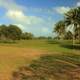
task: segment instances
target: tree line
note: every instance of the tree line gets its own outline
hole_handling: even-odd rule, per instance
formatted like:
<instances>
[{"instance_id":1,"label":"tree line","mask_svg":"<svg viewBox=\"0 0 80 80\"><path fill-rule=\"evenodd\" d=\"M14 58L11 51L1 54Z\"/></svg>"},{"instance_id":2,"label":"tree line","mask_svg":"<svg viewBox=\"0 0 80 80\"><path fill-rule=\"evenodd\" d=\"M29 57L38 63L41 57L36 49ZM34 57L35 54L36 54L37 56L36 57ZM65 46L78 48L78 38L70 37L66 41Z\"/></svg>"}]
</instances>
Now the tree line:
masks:
<instances>
[{"instance_id":1,"label":"tree line","mask_svg":"<svg viewBox=\"0 0 80 80\"><path fill-rule=\"evenodd\" d=\"M64 19L59 21L55 24L54 32L57 33L57 37L55 38L62 39L68 39L79 40L80 42L80 7L75 7L77 8L71 8L68 12L64 14Z\"/></svg>"},{"instance_id":2,"label":"tree line","mask_svg":"<svg viewBox=\"0 0 80 80\"><path fill-rule=\"evenodd\" d=\"M19 27L19 26L11 24L10 25L6 26L8 25L0 25L0 40L4 41L9 40L22 40L20 39L25 40L38 39L52 39L52 37L50 36L45 37L47 36L37 36L37 37L32 34L33 33L27 32L23 32Z\"/></svg>"},{"instance_id":3,"label":"tree line","mask_svg":"<svg viewBox=\"0 0 80 80\"><path fill-rule=\"evenodd\" d=\"M8 25L0 25L0 40L16 40L25 39L23 40L28 39L32 39L34 36L32 33L24 32L16 25L9 24L11 25L6 26Z\"/></svg>"}]
</instances>

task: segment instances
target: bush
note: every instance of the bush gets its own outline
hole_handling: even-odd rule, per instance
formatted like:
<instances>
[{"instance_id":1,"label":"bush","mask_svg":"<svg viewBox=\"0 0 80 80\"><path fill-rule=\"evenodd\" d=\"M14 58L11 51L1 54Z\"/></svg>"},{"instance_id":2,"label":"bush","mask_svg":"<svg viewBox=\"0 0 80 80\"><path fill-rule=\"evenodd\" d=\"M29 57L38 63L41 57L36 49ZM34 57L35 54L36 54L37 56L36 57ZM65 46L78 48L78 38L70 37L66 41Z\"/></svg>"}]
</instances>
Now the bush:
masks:
<instances>
[{"instance_id":1,"label":"bush","mask_svg":"<svg viewBox=\"0 0 80 80\"><path fill-rule=\"evenodd\" d=\"M14 40L0 40L0 43L5 43L12 44L17 42Z\"/></svg>"},{"instance_id":2,"label":"bush","mask_svg":"<svg viewBox=\"0 0 80 80\"><path fill-rule=\"evenodd\" d=\"M64 42L60 44L60 46L71 49L75 49L80 50L80 44L75 44L77 43L73 44L73 40L72 42L70 41L71 42L68 41L66 42Z\"/></svg>"}]
</instances>

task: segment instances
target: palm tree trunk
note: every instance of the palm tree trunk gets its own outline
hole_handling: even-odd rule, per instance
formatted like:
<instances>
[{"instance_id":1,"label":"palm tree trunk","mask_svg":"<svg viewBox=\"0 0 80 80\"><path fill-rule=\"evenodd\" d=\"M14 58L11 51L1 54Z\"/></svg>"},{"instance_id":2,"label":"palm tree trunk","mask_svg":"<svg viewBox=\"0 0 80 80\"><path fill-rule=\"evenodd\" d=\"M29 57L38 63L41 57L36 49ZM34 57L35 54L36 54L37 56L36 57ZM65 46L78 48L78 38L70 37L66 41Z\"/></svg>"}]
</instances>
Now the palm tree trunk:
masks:
<instances>
[{"instance_id":1,"label":"palm tree trunk","mask_svg":"<svg viewBox=\"0 0 80 80\"><path fill-rule=\"evenodd\" d=\"M77 24L74 24L73 35L73 46L75 43L76 38L75 35L75 31L77 27Z\"/></svg>"},{"instance_id":2,"label":"palm tree trunk","mask_svg":"<svg viewBox=\"0 0 80 80\"><path fill-rule=\"evenodd\" d=\"M75 43L75 35L73 35L73 46Z\"/></svg>"},{"instance_id":3,"label":"palm tree trunk","mask_svg":"<svg viewBox=\"0 0 80 80\"><path fill-rule=\"evenodd\" d=\"M78 32L78 39L80 45L80 27L79 25Z\"/></svg>"}]
</instances>

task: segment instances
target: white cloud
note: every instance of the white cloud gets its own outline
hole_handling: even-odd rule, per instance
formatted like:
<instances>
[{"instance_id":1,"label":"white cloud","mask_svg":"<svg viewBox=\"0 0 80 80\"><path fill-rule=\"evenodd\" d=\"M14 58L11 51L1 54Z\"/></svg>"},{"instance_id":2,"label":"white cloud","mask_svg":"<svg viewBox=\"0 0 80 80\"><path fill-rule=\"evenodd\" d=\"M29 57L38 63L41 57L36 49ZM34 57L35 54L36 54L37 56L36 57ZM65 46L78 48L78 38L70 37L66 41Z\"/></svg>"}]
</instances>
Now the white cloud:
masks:
<instances>
[{"instance_id":1,"label":"white cloud","mask_svg":"<svg viewBox=\"0 0 80 80\"><path fill-rule=\"evenodd\" d=\"M19 4L17 4L15 0L0 0L0 7L2 7L6 9L6 11L5 15L8 19L12 20L17 23L19 24L30 25L37 24L44 23L44 21L41 17L33 16L27 16L27 14L24 14L24 10L29 10L29 8L27 8ZM35 8L30 9L34 11L40 10L39 11L43 12L44 9L39 8L41 9ZM47 10L44 11L47 12ZM4 16L4 18L5 18L5 17Z\"/></svg>"},{"instance_id":2,"label":"white cloud","mask_svg":"<svg viewBox=\"0 0 80 80\"><path fill-rule=\"evenodd\" d=\"M8 10L6 14L6 17L18 23L27 24L29 25L38 24L44 21L42 18L34 16L27 16L22 12L24 11L16 10Z\"/></svg>"},{"instance_id":3,"label":"white cloud","mask_svg":"<svg viewBox=\"0 0 80 80\"><path fill-rule=\"evenodd\" d=\"M62 6L63 7L56 7L55 9L57 13L62 14L63 14L69 11L70 9L70 7L66 7Z\"/></svg>"},{"instance_id":4,"label":"white cloud","mask_svg":"<svg viewBox=\"0 0 80 80\"><path fill-rule=\"evenodd\" d=\"M43 27L42 30L42 32L48 32L49 30L47 27Z\"/></svg>"},{"instance_id":5,"label":"white cloud","mask_svg":"<svg viewBox=\"0 0 80 80\"><path fill-rule=\"evenodd\" d=\"M25 16L22 11L12 10L7 10L9 11L5 14L9 17L12 18L25 19Z\"/></svg>"},{"instance_id":6,"label":"white cloud","mask_svg":"<svg viewBox=\"0 0 80 80\"><path fill-rule=\"evenodd\" d=\"M8 10L22 10L27 9L25 7L18 4L13 0L0 0L0 7L2 7Z\"/></svg>"},{"instance_id":7,"label":"white cloud","mask_svg":"<svg viewBox=\"0 0 80 80\"><path fill-rule=\"evenodd\" d=\"M29 21L25 21L27 20L26 17L22 11L16 10L8 10L6 13L6 17L12 20L17 22L22 23L27 22L25 23L30 24L30 22Z\"/></svg>"},{"instance_id":8,"label":"white cloud","mask_svg":"<svg viewBox=\"0 0 80 80\"><path fill-rule=\"evenodd\" d=\"M45 9L41 8L37 8L29 7L29 8L24 6L17 3L16 4L16 0L0 0L0 7L2 7L6 9L7 10L17 10L26 11L30 11L38 13L40 12L44 13L53 14L53 12L51 10L44 8Z\"/></svg>"},{"instance_id":9,"label":"white cloud","mask_svg":"<svg viewBox=\"0 0 80 80\"><path fill-rule=\"evenodd\" d=\"M76 6L80 6L80 2L77 2Z\"/></svg>"},{"instance_id":10,"label":"white cloud","mask_svg":"<svg viewBox=\"0 0 80 80\"><path fill-rule=\"evenodd\" d=\"M40 36L42 33L42 35L46 34L45 35L50 32L49 29L52 25L53 19L48 18L50 19L46 18L46 19L41 17L35 16L28 16L27 14L23 13L31 10L33 12L39 12L40 14L40 12L44 13L42 12L46 13L50 13L51 14L52 13L53 15L53 11L51 10L44 9L40 8L41 9L37 8L35 8L29 9L31 8L26 8L26 7L19 4L17 4L15 0L0 0L0 6L1 8L5 8L6 10L5 16L3 13L4 17L4 19L10 19L13 24L17 25L24 31L29 31L33 32L37 35L36 33L40 33Z\"/></svg>"},{"instance_id":11,"label":"white cloud","mask_svg":"<svg viewBox=\"0 0 80 80\"><path fill-rule=\"evenodd\" d=\"M21 24L15 24L13 25L17 25L20 29L24 31L25 30L25 26L24 26Z\"/></svg>"}]
</instances>

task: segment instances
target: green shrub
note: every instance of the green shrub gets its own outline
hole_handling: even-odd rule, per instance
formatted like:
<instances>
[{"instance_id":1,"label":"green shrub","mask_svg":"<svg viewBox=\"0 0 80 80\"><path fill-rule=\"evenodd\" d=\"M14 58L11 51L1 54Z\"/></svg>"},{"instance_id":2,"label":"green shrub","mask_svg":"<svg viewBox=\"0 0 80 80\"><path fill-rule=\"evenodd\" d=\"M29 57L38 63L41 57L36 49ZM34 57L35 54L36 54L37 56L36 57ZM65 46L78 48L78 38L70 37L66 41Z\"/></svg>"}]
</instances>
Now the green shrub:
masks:
<instances>
[{"instance_id":1,"label":"green shrub","mask_svg":"<svg viewBox=\"0 0 80 80\"><path fill-rule=\"evenodd\" d=\"M0 43L5 43L12 44L17 42L14 40L0 40Z\"/></svg>"}]
</instances>

